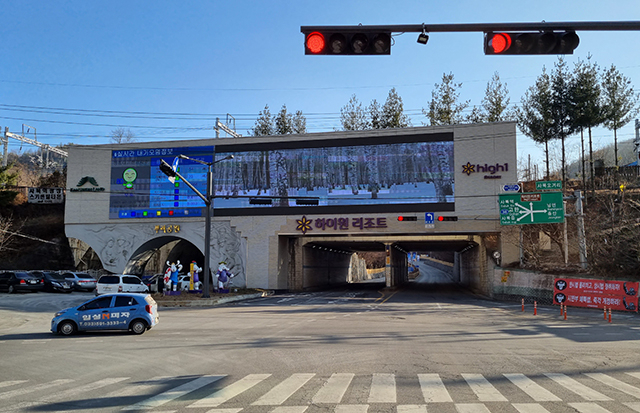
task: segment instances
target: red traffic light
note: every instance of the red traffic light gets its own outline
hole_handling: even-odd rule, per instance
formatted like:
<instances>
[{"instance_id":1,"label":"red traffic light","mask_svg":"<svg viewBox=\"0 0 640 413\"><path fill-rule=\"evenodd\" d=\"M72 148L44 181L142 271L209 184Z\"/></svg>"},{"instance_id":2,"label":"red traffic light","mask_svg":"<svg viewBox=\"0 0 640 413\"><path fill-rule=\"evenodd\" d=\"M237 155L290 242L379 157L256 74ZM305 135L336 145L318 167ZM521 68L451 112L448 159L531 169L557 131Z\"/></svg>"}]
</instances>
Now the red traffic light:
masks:
<instances>
[{"instance_id":1,"label":"red traffic light","mask_svg":"<svg viewBox=\"0 0 640 413\"><path fill-rule=\"evenodd\" d=\"M486 55L533 55L556 54L572 54L574 50L579 44L579 38L575 31L553 32L545 32L497 33L489 32L485 32L484 51Z\"/></svg>"},{"instance_id":2,"label":"red traffic light","mask_svg":"<svg viewBox=\"0 0 640 413\"><path fill-rule=\"evenodd\" d=\"M391 47L391 32L365 30L356 33L347 31L343 32L339 31L331 30L319 26L317 27L307 27L302 31L305 35L305 54L320 55L389 55Z\"/></svg>"},{"instance_id":3,"label":"red traffic light","mask_svg":"<svg viewBox=\"0 0 640 413\"><path fill-rule=\"evenodd\" d=\"M399 221L417 221L417 217L415 216L398 216L397 219Z\"/></svg>"},{"instance_id":4,"label":"red traffic light","mask_svg":"<svg viewBox=\"0 0 640 413\"><path fill-rule=\"evenodd\" d=\"M306 36L306 47L309 52L313 54L318 54L322 52L325 48L325 40L323 35L319 32L313 32Z\"/></svg>"},{"instance_id":5,"label":"red traffic light","mask_svg":"<svg viewBox=\"0 0 640 413\"><path fill-rule=\"evenodd\" d=\"M444 221L457 221L458 219L458 217L456 216L438 216L437 220L441 222Z\"/></svg>"},{"instance_id":6,"label":"red traffic light","mask_svg":"<svg viewBox=\"0 0 640 413\"><path fill-rule=\"evenodd\" d=\"M488 41L488 45L493 51L493 53L498 54L502 53L511 47L511 36L506 33L495 33Z\"/></svg>"}]
</instances>

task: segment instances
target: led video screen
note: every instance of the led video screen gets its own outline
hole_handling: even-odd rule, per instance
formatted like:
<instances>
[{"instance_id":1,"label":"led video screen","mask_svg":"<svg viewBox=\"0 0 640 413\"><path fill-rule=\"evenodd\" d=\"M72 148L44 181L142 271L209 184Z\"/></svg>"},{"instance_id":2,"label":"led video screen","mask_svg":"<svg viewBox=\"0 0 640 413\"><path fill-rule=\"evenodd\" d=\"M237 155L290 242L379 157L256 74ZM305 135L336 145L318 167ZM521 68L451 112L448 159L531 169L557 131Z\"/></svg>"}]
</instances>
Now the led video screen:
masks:
<instances>
[{"instance_id":1,"label":"led video screen","mask_svg":"<svg viewBox=\"0 0 640 413\"><path fill-rule=\"evenodd\" d=\"M378 137L249 144L225 144L211 147L167 148L170 153L162 153L163 149L147 150L133 157L130 151L113 151L111 180L112 186L110 218L139 218L169 216L180 217L204 215L204 202L179 179L172 185L158 167L161 158L172 165L179 153L206 162L216 161L213 170L213 190L215 215L278 215L324 213L363 213L405 211L454 211L454 169L452 133L401 135L392 139ZM206 166L180 158L177 164L178 172L204 194L206 190ZM229 155L234 159L222 160Z\"/></svg>"}]
</instances>

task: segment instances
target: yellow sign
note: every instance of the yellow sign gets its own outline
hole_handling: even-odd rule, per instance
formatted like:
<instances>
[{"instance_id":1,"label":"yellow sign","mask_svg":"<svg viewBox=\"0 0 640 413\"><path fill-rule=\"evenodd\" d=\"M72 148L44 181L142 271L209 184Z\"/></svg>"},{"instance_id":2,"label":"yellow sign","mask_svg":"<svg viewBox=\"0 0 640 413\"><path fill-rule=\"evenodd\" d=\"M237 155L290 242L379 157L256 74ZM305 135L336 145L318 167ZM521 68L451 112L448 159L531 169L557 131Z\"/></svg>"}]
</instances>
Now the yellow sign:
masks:
<instances>
[{"instance_id":1,"label":"yellow sign","mask_svg":"<svg viewBox=\"0 0 640 413\"><path fill-rule=\"evenodd\" d=\"M510 277L510 271L506 270L504 270L501 278L501 282L505 283L507 282L509 277Z\"/></svg>"},{"instance_id":2,"label":"yellow sign","mask_svg":"<svg viewBox=\"0 0 640 413\"><path fill-rule=\"evenodd\" d=\"M180 232L180 225L156 225L155 228L155 233L157 234L161 232L167 234L172 233L176 233Z\"/></svg>"}]
</instances>

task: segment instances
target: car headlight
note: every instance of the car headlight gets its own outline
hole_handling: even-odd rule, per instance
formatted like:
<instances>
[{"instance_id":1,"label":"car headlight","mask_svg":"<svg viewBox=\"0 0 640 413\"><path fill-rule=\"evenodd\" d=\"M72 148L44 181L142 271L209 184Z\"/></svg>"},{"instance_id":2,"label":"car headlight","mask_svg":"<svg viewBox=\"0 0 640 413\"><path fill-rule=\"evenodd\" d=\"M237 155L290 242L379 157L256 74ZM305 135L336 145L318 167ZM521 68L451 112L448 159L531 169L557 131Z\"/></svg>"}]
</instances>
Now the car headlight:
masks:
<instances>
[{"instance_id":1,"label":"car headlight","mask_svg":"<svg viewBox=\"0 0 640 413\"><path fill-rule=\"evenodd\" d=\"M52 285L59 286L61 286L60 283L56 282L52 282Z\"/></svg>"},{"instance_id":2,"label":"car headlight","mask_svg":"<svg viewBox=\"0 0 640 413\"><path fill-rule=\"evenodd\" d=\"M66 312L64 311L60 311L54 314L56 315L53 317L58 317L64 314Z\"/></svg>"}]
</instances>

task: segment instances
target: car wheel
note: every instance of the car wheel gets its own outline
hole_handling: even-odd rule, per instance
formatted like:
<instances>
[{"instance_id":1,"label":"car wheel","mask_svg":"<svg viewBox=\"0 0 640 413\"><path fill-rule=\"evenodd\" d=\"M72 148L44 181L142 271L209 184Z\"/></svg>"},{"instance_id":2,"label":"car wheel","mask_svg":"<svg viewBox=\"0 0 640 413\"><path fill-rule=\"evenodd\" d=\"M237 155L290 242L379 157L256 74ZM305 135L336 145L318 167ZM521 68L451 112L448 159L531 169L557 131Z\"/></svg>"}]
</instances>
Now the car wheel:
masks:
<instances>
[{"instance_id":1,"label":"car wheel","mask_svg":"<svg viewBox=\"0 0 640 413\"><path fill-rule=\"evenodd\" d=\"M138 335L143 334L146 330L147 326L145 322L141 320L135 320L131 323L130 328L133 333Z\"/></svg>"},{"instance_id":2,"label":"car wheel","mask_svg":"<svg viewBox=\"0 0 640 413\"><path fill-rule=\"evenodd\" d=\"M66 336L73 335L76 331L76 327L74 323L70 321L64 321L59 325L58 330L61 334Z\"/></svg>"},{"instance_id":3,"label":"car wheel","mask_svg":"<svg viewBox=\"0 0 640 413\"><path fill-rule=\"evenodd\" d=\"M16 292L16 291L13 285L9 285L8 288L8 293L11 294Z\"/></svg>"}]
</instances>

